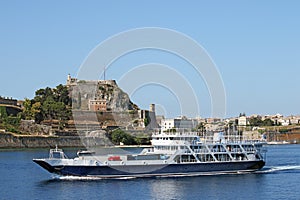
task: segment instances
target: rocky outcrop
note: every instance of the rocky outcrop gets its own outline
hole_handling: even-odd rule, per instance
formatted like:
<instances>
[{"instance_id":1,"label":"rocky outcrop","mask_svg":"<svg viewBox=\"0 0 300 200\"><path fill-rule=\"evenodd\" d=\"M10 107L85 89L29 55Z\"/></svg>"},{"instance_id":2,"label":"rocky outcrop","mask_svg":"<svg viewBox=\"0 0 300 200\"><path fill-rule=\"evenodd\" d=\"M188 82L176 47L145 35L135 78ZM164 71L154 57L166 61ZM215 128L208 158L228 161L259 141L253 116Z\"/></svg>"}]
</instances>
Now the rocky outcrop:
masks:
<instances>
[{"instance_id":1,"label":"rocky outcrop","mask_svg":"<svg viewBox=\"0 0 300 200\"><path fill-rule=\"evenodd\" d=\"M38 124L35 123L34 120L21 120L19 128L21 132L30 134L31 135L51 135L52 133L52 127L50 126Z\"/></svg>"},{"instance_id":2,"label":"rocky outcrop","mask_svg":"<svg viewBox=\"0 0 300 200\"><path fill-rule=\"evenodd\" d=\"M127 93L120 89L117 84L114 80L100 80L98 81L79 81L74 85L70 86L69 88L72 98L73 105L73 109L85 110L89 110L89 100L102 100L106 102L106 111L115 112L122 112L130 110L135 110L135 111L139 109L137 105L132 102L131 101Z\"/></svg>"},{"instance_id":3,"label":"rocky outcrop","mask_svg":"<svg viewBox=\"0 0 300 200\"><path fill-rule=\"evenodd\" d=\"M72 110L74 122L78 130L81 130L81 124L88 124L97 123L99 127L103 128L115 126L123 127L127 127L131 125L133 121L139 119L138 113L139 107L131 101L128 94L123 91L117 84L114 80L83 81L78 81L69 87L70 93L72 97Z\"/></svg>"}]
</instances>

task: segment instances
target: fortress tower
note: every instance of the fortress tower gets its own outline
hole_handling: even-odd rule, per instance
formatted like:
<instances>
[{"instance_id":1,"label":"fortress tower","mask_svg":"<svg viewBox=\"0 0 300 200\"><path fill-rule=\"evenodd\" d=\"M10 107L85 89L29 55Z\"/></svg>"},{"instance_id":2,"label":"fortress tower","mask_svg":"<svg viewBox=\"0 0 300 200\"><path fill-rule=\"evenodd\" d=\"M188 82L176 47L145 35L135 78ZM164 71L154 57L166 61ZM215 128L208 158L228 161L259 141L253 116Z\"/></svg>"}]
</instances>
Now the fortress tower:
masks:
<instances>
[{"instance_id":1,"label":"fortress tower","mask_svg":"<svg viewBox=\"0 0 300 200\"><path fill-rule=\"evenodd\" d=\"M155 113L155 104L150 104L150 108L149 111Z\"/></svg>"},{"instance_id":2,"label":"fortress tower","mask_svg":"<svg viewBox=\"0 0 300 200\"><path fill-rule=\"evenodd\" d=\"M69 86L78 84L77 83L77 79L76 78L72 78L70 74L68 74L67 81L66 85Z\"/></svg>"}]
</instances>

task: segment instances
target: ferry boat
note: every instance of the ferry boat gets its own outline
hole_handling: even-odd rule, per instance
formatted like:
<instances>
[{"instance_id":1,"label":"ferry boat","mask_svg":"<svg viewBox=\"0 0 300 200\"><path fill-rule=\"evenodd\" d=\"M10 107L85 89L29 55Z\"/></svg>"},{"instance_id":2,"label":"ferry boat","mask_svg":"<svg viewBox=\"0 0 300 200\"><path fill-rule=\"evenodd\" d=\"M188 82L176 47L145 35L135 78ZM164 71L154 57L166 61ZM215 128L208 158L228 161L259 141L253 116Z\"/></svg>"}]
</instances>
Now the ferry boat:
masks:
<instances>
[{"instance_id":1,"label":"ferry boat","mask_svg":"<svg viewBox=\"0 0 300 200\"><path fill-rule=\"evenodd\" d=\"M166 176L185 176L215 174L232 173L251 172L262 169L265 164L266 148L263 146L267 143L263 140L243 140L243 137L237 134L231 135L224 135L222 131L209 134L205 134L205 137L201 137L198 133L192 132L187 132L184 130L177 130L174 132L164 132L160 130L153 133L151 143L151 147L143 149L140 153L134 154L122 154L100 155L92 151L79 151L76 158L69 159L62 150L57 148L50 150L49 158L39 159L33 159L33 161L51 173L63 176L88 176L104 178L137 177Z\"/></svg>"}]
</instances>

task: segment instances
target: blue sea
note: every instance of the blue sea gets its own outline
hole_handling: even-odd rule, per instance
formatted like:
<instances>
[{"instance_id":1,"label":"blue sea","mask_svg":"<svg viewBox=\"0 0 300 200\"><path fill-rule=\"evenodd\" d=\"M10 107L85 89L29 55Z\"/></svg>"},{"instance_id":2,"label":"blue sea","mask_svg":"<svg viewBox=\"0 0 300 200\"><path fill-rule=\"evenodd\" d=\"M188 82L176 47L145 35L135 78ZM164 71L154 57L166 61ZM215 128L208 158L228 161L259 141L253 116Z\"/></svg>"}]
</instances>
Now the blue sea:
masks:
<instances>
[{"instance_id":1,"label":"blue sea","mask_svg":"<svg viewBox=\"0 0 300 200\"><path fill-rule=\"evenodd\" d=\"M10 150L0 150L0 199L71 199L75 200L84 199L187 199L249 199L300 199L300 145L276 145L272 146L268 146L267 163L263 170L255 173L228 175L212 175L189 177L142 178L116 179L103 179L64 177L59 178L50 174L36 164L32 162L32 158L42 158L48 156L48 149ZM74 156L76 151L69 148L66 153L70 157Z\"/></svg>"}]
</instances>

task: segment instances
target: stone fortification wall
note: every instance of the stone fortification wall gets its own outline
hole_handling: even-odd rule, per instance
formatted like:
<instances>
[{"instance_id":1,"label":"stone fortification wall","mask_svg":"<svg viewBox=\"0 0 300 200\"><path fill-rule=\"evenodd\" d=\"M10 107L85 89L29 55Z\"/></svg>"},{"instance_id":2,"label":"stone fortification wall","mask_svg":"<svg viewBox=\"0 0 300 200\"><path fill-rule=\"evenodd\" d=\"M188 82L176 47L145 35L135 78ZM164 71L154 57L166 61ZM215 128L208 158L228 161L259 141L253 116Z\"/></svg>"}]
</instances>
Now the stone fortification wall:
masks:
<instances>
[{"instance_id":1,"label":"stone fortification wall","mask_svg":"<svg viewBox=\"0 0 300 200\"><path fill-rule=\"evenodd\" d=\"M102 137L84 137L86 138L82 139L79 137L52 137L30 136L16 136L12 134L8 133L0 133L0 148L54 148L56 145L60 147L80 147L92 146L96 145L99 146L103 146L107 145L107 139L106 139Z\"/></svg>"}]
</instances>

